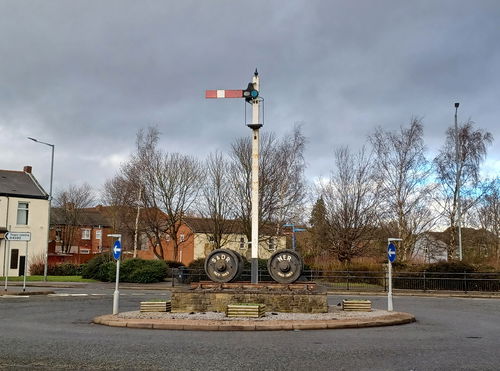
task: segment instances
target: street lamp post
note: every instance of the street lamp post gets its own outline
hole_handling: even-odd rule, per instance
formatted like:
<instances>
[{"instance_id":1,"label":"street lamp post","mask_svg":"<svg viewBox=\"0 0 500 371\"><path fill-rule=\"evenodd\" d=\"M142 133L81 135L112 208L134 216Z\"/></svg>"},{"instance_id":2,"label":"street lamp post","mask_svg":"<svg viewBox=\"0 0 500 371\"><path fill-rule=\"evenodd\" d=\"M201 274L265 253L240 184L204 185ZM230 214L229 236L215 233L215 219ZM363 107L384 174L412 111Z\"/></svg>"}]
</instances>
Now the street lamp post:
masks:
<instances>
[{"instance_id":1,"label":"street lamp post","mask_svg":"<svg viewBox=\"0 0 500 371\"><path fill-rule=\"evenodd\" d=\"M458 102L454 104L455 108L455 117L454 115L455 123L455 137L456 175L457 196L456 219L458 226L458 240L459 260L462 261L463 257L462 245L461 226L461 197L460 193L461 189L461 174L459 170L460 168L460 146L458 125L457 114L459 104Z\"/></svg>"},{"instance_id":2,"label":"street lamp post","mask_svg":"<svg viewBox=\"0 0 500 371\"><path fill-rule=\"evenodd\" d=\"M45 250L44 274L44 281L47 281L48 265L48 248L50 236L50 228L51 210L53 179L54 157L54 153L55 145L41 141L31 137L27 138L31 140L38 143L46 145L51 147L51 166L50 177L49 194L48 217L47 238L47 242Z\"/></svg>"}]
</instances>

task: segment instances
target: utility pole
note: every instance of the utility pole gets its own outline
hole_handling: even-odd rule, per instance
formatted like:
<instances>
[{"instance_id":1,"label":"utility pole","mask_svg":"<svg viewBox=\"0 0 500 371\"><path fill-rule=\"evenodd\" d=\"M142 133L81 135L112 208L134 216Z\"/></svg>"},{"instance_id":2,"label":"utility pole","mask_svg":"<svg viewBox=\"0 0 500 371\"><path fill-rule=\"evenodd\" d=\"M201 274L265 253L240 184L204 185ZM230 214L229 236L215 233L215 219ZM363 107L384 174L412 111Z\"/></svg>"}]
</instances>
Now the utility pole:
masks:
<instances>
[{"instance_id":1,"label":"utility pole","mask_svg":"<svg viewBox=\"0 0 500 371\"><path fill-rule=\"evenodd\" d=\"M251 214L251 282L254 284L258 283L258 267L259 217L258 213L259 205L259 130L263 125L259 122L260 112L260 104L263 99L259 97L260 81L260 77L256 68L252 80L248 85L247 90L206 90L206 98L245 98L246 102L252 105L252 119L251 123L246 125L252 130L252 161Z\"/></svg>"},{"instance_id":2,"label":"utility pole","mask_svg":"<svg viewBox=\"0 0 500 371\"><path fill-rule=\"evenodd\" d=\"M138 237L139 222L140 212L141 204L140 206L142 191L142 182L139 189L139 190L137 202L137 209L135 222L134 239L134 243L133 258L137 257Z\"/></svg>"}]
</instances>

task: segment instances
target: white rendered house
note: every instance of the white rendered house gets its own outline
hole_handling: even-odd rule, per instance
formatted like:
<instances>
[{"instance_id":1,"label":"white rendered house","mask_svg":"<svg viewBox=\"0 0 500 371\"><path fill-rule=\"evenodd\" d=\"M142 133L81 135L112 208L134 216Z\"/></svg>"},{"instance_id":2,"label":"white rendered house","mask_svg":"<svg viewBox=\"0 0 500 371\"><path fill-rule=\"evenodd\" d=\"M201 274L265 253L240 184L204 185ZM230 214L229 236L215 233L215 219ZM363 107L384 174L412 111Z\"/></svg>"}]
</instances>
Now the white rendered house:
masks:
<instances>
[{"instance_id":1,"label":"white rendered house","mask_svg":"<svg viewBox=\"0 0 500 371\"><path fill-rule=\"evenodd\" d=\"M19 276L29 273L29 266L34 261L44 261L47 248L49 213L49 197L32 174L30 166L25 166L23 171L0 170L0 275ZM31 238L30 242L8 240L4 237L7 232L30 232ZM26 260L26 249L29 254Z\"/></svg>"}]
</instances>

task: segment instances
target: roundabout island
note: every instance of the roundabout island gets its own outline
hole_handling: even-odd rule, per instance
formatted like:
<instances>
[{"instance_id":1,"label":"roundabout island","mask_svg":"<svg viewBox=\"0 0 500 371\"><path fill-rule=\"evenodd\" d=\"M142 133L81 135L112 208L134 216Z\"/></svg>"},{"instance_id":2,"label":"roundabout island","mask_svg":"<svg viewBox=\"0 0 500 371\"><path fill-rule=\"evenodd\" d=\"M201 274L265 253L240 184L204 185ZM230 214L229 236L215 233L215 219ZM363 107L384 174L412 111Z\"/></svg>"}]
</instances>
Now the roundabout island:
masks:
<instances>
[{"instance_id":1,"label":"roundabout island","mask_svg":"<svg viewBox=\"0 0 500 371\"><path fill-rule=\"evenodd\" d=\"M93 323L107 326L146 329L169 330L208 331L268 331L291 330L309 330L359 328L400 325L414 322L415 318L412 314L403 312L392 312L375 309L369 312L346 312L336 307L330 307L328 313L296 313L266 312L265 316L258 318L232 318L226 317L225 313L214 312L184 313L156 312L142 313L138 311L125 312L114 315L102 315L93 319Z\"/></svg>"}]
</instances>

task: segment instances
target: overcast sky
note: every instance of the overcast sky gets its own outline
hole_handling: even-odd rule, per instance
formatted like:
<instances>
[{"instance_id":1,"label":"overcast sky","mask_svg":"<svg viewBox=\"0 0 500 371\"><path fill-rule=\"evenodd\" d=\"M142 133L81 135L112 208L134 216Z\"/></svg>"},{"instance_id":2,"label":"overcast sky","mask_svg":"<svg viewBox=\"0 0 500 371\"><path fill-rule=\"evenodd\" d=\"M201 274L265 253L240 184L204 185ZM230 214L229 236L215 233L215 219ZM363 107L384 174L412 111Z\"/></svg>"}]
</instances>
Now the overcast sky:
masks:
<instances>
[{"instance_id":1,"label":"overcast sky","mask_svg":"<svg viewBox=\"0 0 500 371\"><path fill-rule=\"evenodd\" d=\"M306 154L308 178L327 175L333 167L333 150L340 145L360 146L378 125L391 131L409 123L412 116L422 117L429 157L434 155L443 142L446 128L454 123L454 102L460 102L459 121L472 119L476 126L490 131L495 139L484 168L489 175L500 173L500 1L490 1L284 1L180 1L54 1L0 0L0 169L21 170L24 165L32 165L34 173L48 191L50 168L50 148L27 140L28 135L56 145L54 186L56 190L69 184L91 183L98 191L105 180L114 174L133 149L137 129L156 124L162 133L161 146L164 150L194 155L202 159L213 150L227 151L235 138L251 134L244 124L244 103L238 99L205 100L205 89L244 89L257 66L261 77L261 94L265 99L265 125L262 130L284 135L300 122L309 142Z\"/></svg>"}]
</instances>

